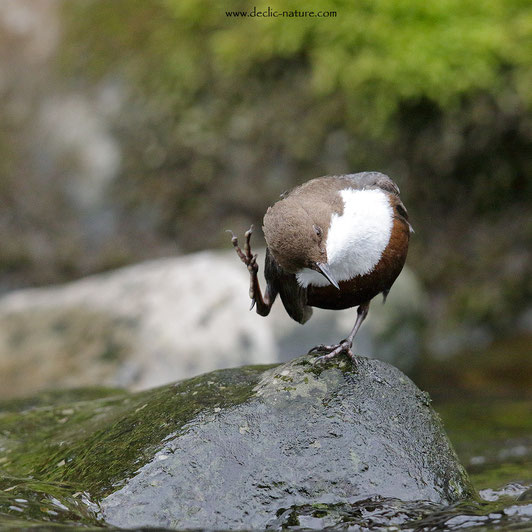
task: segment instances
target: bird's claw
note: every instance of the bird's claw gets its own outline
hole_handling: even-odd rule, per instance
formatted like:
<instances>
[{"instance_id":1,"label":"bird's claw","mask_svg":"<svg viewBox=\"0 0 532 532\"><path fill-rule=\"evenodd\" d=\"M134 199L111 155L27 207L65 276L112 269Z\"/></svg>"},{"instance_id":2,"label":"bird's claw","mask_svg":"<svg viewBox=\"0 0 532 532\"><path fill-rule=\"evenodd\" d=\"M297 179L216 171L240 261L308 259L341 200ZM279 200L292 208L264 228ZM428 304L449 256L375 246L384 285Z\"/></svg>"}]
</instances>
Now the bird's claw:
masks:
<instances>
[{"instance_id":1,"label":"bird's claw","mask_svg":"<svg viewBox=\"0 0 532 532\"><path fill-rule=\"evenodd\" d=\"M249 295L252 301L250 311L254 308L256 301L254 285L253 281L258 272L258 267L257 260L258 254L253 255L251 251L250 241L254 228L253 224L245 233L245 240L243 251L239 245L237 236L230 230L225 231L231 234L231 240L237 254L241 260L246 265L251 277Z\"/></svg>"},{"instance_id":2,"label":"bird's claw","mask_svg":"<svg viewBox=\"0 0 532 532\"><path fill-rule=\"evenodd\" d=\"M307 354L320 353L327 353L334 349L334 348L338 346L332 346L323 344L319 344L311 348L307 353Z\"/></svg>"},{"instance_id":3,"label":"bird's claw","mask_svg":"<svg viewBox=\"0 0 532 532\"><path fill-rule=\"evenodd\" d=\"M357 362L355 354L351 351L351 343L347 340L342 340L339 344L335 345L327 345L321 344L316 346L309 351L308 354L317 353L325 353L315 359L315 363L319 363L328 361L335 357L345 354L349 357L353 365L357 366L356 365Z\"/></svg>"},{"instance_id":4,"label":"bird's claw","mask_svg":"<svg viewBox=\"0 0 532 532\"><path fill-rule=\"evenodd\" d=\"M230 230L225 231L231 234L231 240L237 254L241 260L248 268L249 272L256 273L258 270L257 260L258 254L253 255L251 251L250 240L252 234L254 229L254 225L250 225L252 226L246 231L245 236L245 240L244 249L243 251L239 245L237 236Z\"/></svg>"}]
</instances>

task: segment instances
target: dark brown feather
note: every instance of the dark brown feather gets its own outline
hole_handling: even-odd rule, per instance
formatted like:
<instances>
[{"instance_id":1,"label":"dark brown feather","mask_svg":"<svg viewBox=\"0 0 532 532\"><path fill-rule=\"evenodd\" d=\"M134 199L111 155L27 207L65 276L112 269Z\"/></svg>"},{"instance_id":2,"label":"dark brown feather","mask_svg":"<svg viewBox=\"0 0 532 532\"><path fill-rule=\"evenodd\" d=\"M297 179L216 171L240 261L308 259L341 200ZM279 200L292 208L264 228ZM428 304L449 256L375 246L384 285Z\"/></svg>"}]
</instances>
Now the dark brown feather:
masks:
<instances>
[{"instance_id":1,"label":"dark brown feather","mask_svg":"<svg viewBox=\"0 0 532 532\"><path fill-rule=\"evenodd\" d=\"M297 282L295 274L291 274L284 271L274 258L267 247L265 262L265 278L267 282L267 293L273 301L278 293L287 312L295 321L303 324L312 316L312 308L306 304L306 290L301 287Z\"/></svg>"}]
</instances>

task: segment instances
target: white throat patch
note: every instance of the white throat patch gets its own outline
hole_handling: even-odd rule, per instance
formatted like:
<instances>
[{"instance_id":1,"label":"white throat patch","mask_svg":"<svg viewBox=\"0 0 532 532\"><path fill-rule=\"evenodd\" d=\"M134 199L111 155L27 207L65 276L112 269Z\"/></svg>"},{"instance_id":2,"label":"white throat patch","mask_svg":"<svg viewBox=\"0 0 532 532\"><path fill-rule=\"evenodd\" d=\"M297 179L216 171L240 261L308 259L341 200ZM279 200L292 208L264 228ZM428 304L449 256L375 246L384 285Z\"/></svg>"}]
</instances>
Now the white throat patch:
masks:
<instances>
[{"instance_id":1,"label":"white throat patch","mask_svg":"<svg viewBox=\"0 0 532 532\"><path fill-rule=\"evenodd\" d=\"M340 191L344 204L344 210L342 215L332 214L326 245L327 256L331 272L337 281L345 281L360 275L364 275L372 271L379 261L390 239L393 223L393 209L386 194L379 189L361 190L345 189ZM324 276L313 270L306 268L296 274L298 283L305 288L309 285L320 286L326 286L330 284Z\"/></svg>"}]
</instances>

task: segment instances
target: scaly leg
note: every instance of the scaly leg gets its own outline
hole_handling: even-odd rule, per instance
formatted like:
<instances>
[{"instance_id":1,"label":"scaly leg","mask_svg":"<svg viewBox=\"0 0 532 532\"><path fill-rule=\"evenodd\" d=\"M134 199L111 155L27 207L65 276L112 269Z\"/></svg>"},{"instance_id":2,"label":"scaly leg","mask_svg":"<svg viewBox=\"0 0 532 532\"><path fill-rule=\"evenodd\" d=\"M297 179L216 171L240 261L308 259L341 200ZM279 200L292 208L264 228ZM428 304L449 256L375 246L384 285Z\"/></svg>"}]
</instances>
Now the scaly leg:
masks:
<instances>
[{"instance_id":1,"label":"scaly leg","mask_svg":"<svg viewBox=\"0 0 532 532\"><path fill-rule=\"evenodd\" d=\"M369 309L370 302L369 301L360 305L357 310L357 317L353 328L347 338L343 340L339 344L333 345L320 345L316 346L309 351L309 353L327 353L315 359L317 361L327 361L334 357L344 353L348 355L355 366L356 364L356 357L351 350L354 339L361 325L367 316Z\"/></svg>"},{"instance_id":2,"label":"scaly leg","mask_svg":"<svg viewBox=\"0 0 532 532\"><path fill-rule=\"evenodd\" d=\"M254 229L253 224L245 234L245 238L244 251L239 247L238 240L231 230L227 230L232 236L232 243L238 256L247 267L250 274L250 283L249 294L252 301L250 309L251 311L256 304L256 312L263 317L269 314L273 301L270 297L267 289L264 298L260 288L257 272L258 274L257 254L253 255L251 251L250 242L251 235Z\"/></svg>"}]
</instances>

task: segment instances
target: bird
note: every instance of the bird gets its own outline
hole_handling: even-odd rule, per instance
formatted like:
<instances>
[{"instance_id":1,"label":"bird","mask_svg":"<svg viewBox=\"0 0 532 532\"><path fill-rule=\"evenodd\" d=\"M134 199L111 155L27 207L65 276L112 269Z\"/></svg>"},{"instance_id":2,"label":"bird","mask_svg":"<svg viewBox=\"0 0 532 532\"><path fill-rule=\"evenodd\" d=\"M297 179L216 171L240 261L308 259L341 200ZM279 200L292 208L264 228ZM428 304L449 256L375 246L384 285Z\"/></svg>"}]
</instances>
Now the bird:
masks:
<instances>
[{"instance_id":1,"label":"bird","mask_svg":"<svg viewBox=\"0 0 532 532\"><path fill-rule=\"evenodd\" d=\"M281 199L268 209L263 219L263 231L267 246L264 267L266 288L263 296L259 283L257 256L251 249L252 225L245 235L244 250L240 247L237 236L230 230L232 243L239 257L249 270L251 307L261 316L267 316L278 294L290 318L302 324L306 323L312 315L312 307L335 310L357 307L356 321L348 336L336 344L331 345L319 344L308 351L324 361L345 353L356 366L356 357L352 350L354 338L368 314L370 303L377 295L382 294L384 303L392 286L402 270L406 260L410 236L414 232L406 209L400 198L400 190L391 178L382 173L373 171L350 174L326 176L312 179L281 195Z\"/></svg>"}]
</instances>

